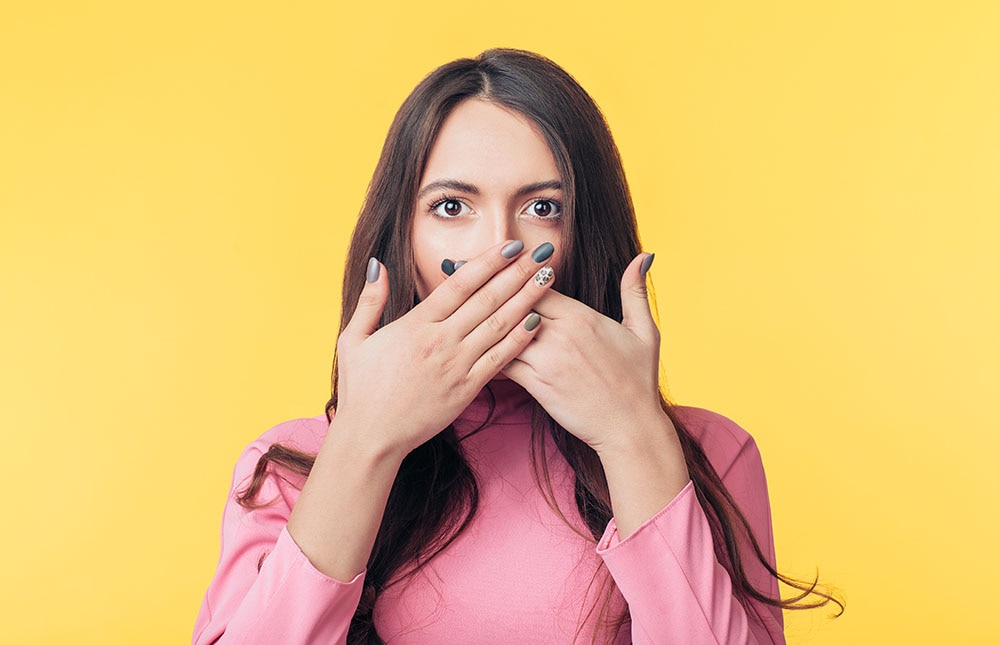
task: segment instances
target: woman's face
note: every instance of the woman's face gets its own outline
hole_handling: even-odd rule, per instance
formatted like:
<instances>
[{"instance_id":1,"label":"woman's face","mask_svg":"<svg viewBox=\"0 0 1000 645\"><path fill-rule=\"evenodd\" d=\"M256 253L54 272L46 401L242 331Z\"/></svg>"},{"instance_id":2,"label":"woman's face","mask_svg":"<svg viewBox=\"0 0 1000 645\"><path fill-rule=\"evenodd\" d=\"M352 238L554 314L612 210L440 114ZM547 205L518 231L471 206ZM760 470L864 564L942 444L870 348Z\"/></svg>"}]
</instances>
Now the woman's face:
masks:
<instances>
[{"instance_id":1,"label":"woman's face","mask_svg":"<svg viewBox=\"0 0 1000 645\"><path fill-rule=\"evenodd\" d=\"M485 101L470 99L459 104L444 121L430 153L418 191L412 221L412 239L418 295L423 299L448 277L441 270L442 260L469 260L494 244L507 240L522 240L528 253L543 242L552 242L557 250L548 265L553 267L558 282L560 253L564 234L563 187L555 161L545 141L532 122L519 114Z\"/></svg>"}]
</instances>

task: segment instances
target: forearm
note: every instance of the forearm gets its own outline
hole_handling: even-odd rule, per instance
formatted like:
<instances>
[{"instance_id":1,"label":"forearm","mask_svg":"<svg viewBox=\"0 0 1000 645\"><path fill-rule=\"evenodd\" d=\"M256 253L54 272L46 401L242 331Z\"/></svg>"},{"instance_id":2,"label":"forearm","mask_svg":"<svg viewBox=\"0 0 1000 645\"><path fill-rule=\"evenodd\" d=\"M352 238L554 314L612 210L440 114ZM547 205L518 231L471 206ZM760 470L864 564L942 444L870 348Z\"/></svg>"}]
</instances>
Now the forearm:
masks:
<instances>
[{"instance_id":1,"label":"forearm","mask_svg":"<svg viewBox=\"0 0 1000 645\"><path fill-rule=\"evenodd\" d=\"M335 580L348 581L365 569L381 522L389 494L403 456L396 451L366 444L355 429L348 428L349 421L340 417L335 417L297 502L289 517L288 532L316 569Z\"/></svg>"},{"instance_id":2,"label":"forearm","mask_svg":"<svg viewBox=\"0 0 1000 645\"><path fill-rule=\"evenodd\" d=\"M649 519L647 505L638 516L631 516L632 501L613 491L614 520L610 522L597 548L629 605L634 643L783 643L781 610L752 600L753 612L745 610L727 570L718 562L710 522L697 496L690 480ZM675 410L688 433L699 443L747 519L770 565L774 567L773 546L766 486L761 459L752 438L732 421L710 411L679 407ZM669 496L671 491L646 472L649 464L670 462L647 461L642 453L629 460L613 461L609 454L603 458L611 487L642 499L645 492ZM740 540L743 569L756 589L777 598L777 581L756 558L746 541ZM647 448L651 454L682 456L679 448ZM646 503L654 506L658 501L651 496ZM624 469L634 463L632 474ZM632 427L622 425L620 433ZM647 427L658 427L650 421Z\"/></svg>"},{"instance_id":3,"label":"forearm","mask_svg":"<svg viewBox=\"0 0 1000 645\"><path fill-rule=\"evenodd\" d=\"M613 512L620 537L624 539L657 513L680 493L690 479L680 443L672 423L665 413L652 412L629 420L616 434L617 441L608 443L599 453L608 483Z\"/></svg>"}]
</instances>

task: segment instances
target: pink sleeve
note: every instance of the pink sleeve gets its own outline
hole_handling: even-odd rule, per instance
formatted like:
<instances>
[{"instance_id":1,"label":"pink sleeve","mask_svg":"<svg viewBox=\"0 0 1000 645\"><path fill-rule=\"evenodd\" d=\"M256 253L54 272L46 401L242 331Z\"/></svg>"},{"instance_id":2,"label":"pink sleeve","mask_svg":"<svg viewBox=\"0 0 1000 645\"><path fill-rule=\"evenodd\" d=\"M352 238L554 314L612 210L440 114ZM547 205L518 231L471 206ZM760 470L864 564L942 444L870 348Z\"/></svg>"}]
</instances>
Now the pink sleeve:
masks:
<instances>
[{"instance_id":1,"label":"pink sleeve","mask_svg":"<svg viewBox=\"0 0 1000 645\"><path fill-rule=\"evenodd\" d=\"M621 541L613 518L598 545L598 551L628 604L632 621L632 638L635 645L675 643L695 645L705 643L784 643L782 614L779 608L753 602L754 617L748 618L745 608L733 597L730 577L716 559L708 521L690 482L662 511ZM775 562L769 503L761 458L753 439L731 420L704 410L698 410L701 422L710 422L702 438L696 423L685 424L699 440L727 488L747 518L764 553L773 567ZM777 582L758 561L748 544L741 551L750 581L756 588L773 597L778 593Z\"/></svg>"},{"instance_id":2,"label":"pink sleeve","mask_svg":"<svg viewBox=\"0 0 1000 645\"><path fill-rule=\"evenodd\" d=\"M269 644L344 643L350 623L361 596L364 571L348 583L327 577L318 571L300 550L286 529L287 519L298 493L298 489L275 475L268 476L258 499L272 502L261 508L249 510L236 503L235 495L249 479L265 445L259 440L245 450L237 464L223 519L221 553L217 571L208 589L195 625L193 645L206 645L212 643Z\"/></svg>"}]
</instances>

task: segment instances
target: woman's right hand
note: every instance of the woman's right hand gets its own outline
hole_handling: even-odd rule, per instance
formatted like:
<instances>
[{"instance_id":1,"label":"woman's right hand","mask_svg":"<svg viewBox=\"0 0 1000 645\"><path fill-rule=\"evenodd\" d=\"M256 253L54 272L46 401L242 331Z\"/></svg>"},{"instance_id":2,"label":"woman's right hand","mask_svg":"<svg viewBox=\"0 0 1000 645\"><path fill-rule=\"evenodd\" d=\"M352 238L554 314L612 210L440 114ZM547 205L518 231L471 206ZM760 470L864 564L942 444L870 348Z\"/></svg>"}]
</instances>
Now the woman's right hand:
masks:
<instances>
[{"instance_id":1,"label":"woman's right hand","mask_svg":"<svg viewBox=\"0 0 1000 645\"><path fill-rule=\"evenodd\" d=\"M408 313L381 329L377 328L389 294L389 277L384 267L374 259L370 262L368 278L355 312L338 340L338 400L335 424L377 450L397 454L400 458L442 430L463 411L487 383L529 344L536 328L527 324L531 308L553 282L534 278L545 265L534 261L519 241L495 245L463 266Z\"/></svg>"}]
</instances>

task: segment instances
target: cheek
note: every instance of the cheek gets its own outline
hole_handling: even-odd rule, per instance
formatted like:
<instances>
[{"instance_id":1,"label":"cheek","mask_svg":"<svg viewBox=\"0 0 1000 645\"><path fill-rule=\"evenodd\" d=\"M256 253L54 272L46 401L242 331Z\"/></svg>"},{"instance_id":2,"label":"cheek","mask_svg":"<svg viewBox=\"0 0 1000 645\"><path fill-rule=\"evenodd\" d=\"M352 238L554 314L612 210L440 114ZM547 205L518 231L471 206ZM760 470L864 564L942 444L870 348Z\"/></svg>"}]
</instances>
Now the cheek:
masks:
<instances>
[{"instance_id":1,"label":"cheek","mask_svg":"<svg viewBox=\"0 0 1000 645\"><path fill-rule=\"evenodd\" d=\"M451 245L447 236L431 230L427 227L414 226L412 243L416 275L415 280L419 297L424 299L447 278L441 269L441 263L446 257L454 260L458 259L450 249Z\"/></svg>"},{"instance_id":2,"label":"cheek","mask_svg":"<svg viewBox=\"0 0 1000 645\"><path fill-rule=\"evenodd\" d=\"M431 249L425 249L423 253L415 249L414 255L416 275L415 280L418 293L421 300L425 298L447 278L441 270L441 262L446 256L440 254Z\"/></svg>"}]
</instances>

